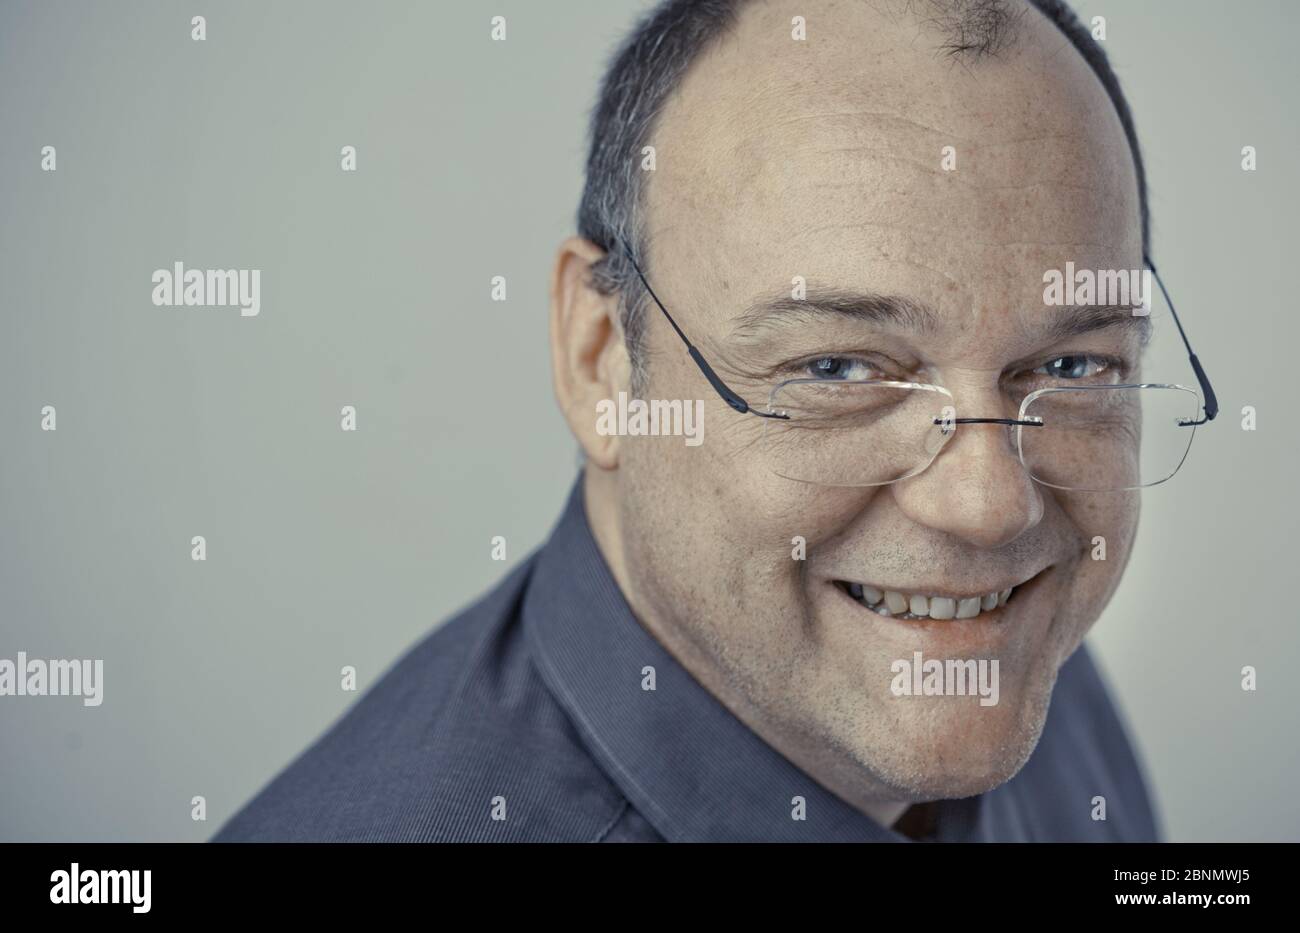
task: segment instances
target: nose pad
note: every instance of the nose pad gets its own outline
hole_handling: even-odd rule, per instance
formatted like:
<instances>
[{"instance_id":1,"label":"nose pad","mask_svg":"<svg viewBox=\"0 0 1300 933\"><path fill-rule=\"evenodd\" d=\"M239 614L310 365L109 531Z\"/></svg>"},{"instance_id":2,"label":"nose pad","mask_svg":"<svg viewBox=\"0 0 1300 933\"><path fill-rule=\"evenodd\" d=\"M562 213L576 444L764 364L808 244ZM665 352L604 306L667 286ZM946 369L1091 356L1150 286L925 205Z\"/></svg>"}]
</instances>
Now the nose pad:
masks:
<instances>
[{"instance_id":1,"label":"nose pad","mask_svg":"<svg viewBox=\"0 0 1300 933\"><path fill-rule=\"evenodd\" d=\"M926 452L933 459L954 438L959 424L996 424L1004 427L1008 446L1021 460L1017 429L1026 426L1040 426L1043 419L1036 417L1021 419L991 418L957 418L951 406L945 406L941 414L933 419L933 430L927 435Z\"/></svg>"},{"instance_id":2,"label":"nose pad","mask_svg":"<svg viewBox=\"0 0 1300 933\"><path fill-rule=\"evenodd\" d=\"M956 433L956 417L955 410L951 405L943 407L938 416L933 418L931 430L927 433L924 447L926 453L932 461Z\"/></svg>"}]
</instances>

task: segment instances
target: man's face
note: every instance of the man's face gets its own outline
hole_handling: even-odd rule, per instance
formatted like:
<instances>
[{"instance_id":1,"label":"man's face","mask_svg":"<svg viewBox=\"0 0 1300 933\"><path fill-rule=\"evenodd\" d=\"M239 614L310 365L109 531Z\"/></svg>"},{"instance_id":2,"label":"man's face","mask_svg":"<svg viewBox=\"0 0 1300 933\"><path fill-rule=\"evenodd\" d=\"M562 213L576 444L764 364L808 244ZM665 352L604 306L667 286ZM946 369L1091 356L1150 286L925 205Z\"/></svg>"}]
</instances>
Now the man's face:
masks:
<instances>
[{"instance_id":1,"label":"man's face","mask_svg":"<svg viewBox=\"0 0 1300 933\"><path fill-rule=\"evenodd\" d=\"M736 30L696 63L654 133L657 167L647 186L649 281L726 383L759 408L775 383L832 369L855 379L880 376L943 385L960 417L1014 418L1026 392L1050 385L1138 381L1139 338L1133 327L1109 327L1062 340L1050 334L1061 309L1045 306L1043 276L1049 268L1136 269L1143 266L1136 179L1122 128L1106 93L1070 43L1033 10L1022 17L1015 46L978 62L957 61L937 50L941 38L916 20L859 2L756 4L742 12ZM798 763L815 766L833 788L895 801L967 796L1000 784L1021 768L1040 735L1057 672L1108 602L1128 557L1139 510L1135 493L1062 492L1030 481L1003 426L963 425L926 471L888 486L852 488L811 485L775 476L763 454L764 419L731 411L713 393L657 310L650 306L647 398L705 399L703 444L693 448L674 438L623 438L616 479L626 587L642 619L739 717ZM926 334L845 316L777 315L756 328L739 325L758 298L792 289L794 277L840 290L902 297L932 309L938 320ZM999 660L999 702L985 707L976 696L894 696L892 663L924 657ZM845 594L846 582L909 595L981 595L1016 587L1004 608L974 619L918 622L880 616ZM1070 382L1062 356L1112 358L1108 368ZM794 15L807 17L807 42L789 37ZM1106 538L1106 560L1090 559L1095 536ZM806 560L793 559L796 535L806 540ZM953 147L955 171L942 166L946 146Z\"/></svg>"}]
</instances>

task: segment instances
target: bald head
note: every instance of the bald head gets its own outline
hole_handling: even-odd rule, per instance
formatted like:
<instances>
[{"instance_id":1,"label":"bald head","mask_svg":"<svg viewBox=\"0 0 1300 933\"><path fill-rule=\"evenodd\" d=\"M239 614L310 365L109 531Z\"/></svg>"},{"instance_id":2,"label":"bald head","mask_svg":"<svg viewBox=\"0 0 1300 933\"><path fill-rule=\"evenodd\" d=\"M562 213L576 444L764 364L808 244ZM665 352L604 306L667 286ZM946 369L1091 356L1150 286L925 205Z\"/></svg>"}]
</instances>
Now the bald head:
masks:
<instances>
[{"instance_id":1,"label":"bald head","mask_svg":"<svg viewBox=\"0 0 1300 933\"><path fill-rule=\"evenodd\" d=\"M897 75L890 75L887 60L905 52L934 66L935 81L911 84L921 94L941 94L961 76L979 84L986 63L1003 63L1030 44L1039 43L1049 72L1054 68L1067 80L1079 80L1104 93L1128 148L1129 171L1135 176L1143 249L1148 228L1143 167L1129 109L1104 53L1062 0L853 0L789 4L746 0L665 0L647 14L611 60L592 119L586 183L578 218L580 234L608 251L607 258L593 267L592 284L600 291L619 294L625 337L633 363L634 382L642 381L645 294L636 284L634 271L615 246L622 238L633 243L644 265L650 262L646 210L655 173L644 170L643 153L647 145L662 150L659 130L671 108L685 104L679 92L701 60L727 49L740 53L739 36L768 30L767 43L746 48L744 60L734 63L733 75L752 92L766 86L779 94L782 80L810 91L814 100L825 81L827 92L846 84L887 91ZM795 18L801 19L806 40L794 40ZM889 144L890 126L878 126L881 143ZM1045 106L1068 110L1067 101L1046 101ZM984 112L994 103L992 97L977 105ZM730 102L737 117L744 98ZM778 136L768 144L783 145Z\"/></svg>"}]
</instances>

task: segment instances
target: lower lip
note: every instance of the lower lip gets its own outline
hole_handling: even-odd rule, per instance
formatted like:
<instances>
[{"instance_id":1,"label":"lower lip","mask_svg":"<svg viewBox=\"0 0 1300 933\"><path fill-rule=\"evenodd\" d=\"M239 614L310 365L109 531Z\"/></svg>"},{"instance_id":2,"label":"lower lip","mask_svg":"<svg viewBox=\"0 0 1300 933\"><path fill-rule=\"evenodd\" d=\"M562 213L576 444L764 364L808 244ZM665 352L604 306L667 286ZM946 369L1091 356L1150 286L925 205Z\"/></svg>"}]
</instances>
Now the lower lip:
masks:
<instances>
[{"instance_id":1,"label":"lower lip","mask_svg":"<svg viewBox=\"0 0 1300 933\"><path fill-rule=\"evenodd\" d=\"M946 635L957 636L967 633L972 634L995 628L1002 627L1018 606L1027 602L1050 569L1048 568L1015 587L1007 603L969 618L945 620L925 619L908 619L897 616L885 616L875 612L852 597L834 581L829 584L842 600L864 615L870 620L902 629L940 636Z\"/></svg>"}]
</instances>

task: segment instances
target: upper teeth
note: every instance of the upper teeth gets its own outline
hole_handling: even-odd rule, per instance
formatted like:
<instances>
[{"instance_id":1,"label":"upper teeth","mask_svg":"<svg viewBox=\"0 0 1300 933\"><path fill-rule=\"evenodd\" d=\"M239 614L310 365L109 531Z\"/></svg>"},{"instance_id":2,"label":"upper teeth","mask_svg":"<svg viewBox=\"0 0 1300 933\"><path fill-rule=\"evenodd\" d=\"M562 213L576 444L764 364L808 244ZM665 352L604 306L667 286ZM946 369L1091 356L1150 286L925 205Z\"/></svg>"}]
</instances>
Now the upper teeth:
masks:
<instances>
[{"instance_id":1,"label":"upper teeth","mask_svg":"<svg viewBox=\"0 0 1300 933\"><path fill-rule=\"evenodd\" d=\"M880 615L914 619L927 618L941 620L973 618L981 613L1005 605L1015 587L980 595L961 597L930 596L883 590L864 584L852 583L847 586L851 596Z\"/></svg>"}]
</instances>

